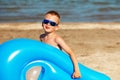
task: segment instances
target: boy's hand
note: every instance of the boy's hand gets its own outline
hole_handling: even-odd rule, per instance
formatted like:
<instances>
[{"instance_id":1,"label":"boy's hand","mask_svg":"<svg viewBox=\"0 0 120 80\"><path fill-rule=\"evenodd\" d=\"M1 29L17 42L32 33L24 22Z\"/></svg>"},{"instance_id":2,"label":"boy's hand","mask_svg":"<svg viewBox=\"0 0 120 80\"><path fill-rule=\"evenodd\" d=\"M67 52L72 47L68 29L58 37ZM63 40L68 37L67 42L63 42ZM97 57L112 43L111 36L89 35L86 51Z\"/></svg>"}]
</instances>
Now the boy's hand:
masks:
<instances>
[{"instance_id":1,"label":"boy's hand","mask_svg":"<svg viewBox=\"0 0 120 80\"><path fill-rule=\"evenodd\" d=\"M72 74L72 78L80 78L81 76L80 72L76 71Z\"/></svg>"}]
</instances>

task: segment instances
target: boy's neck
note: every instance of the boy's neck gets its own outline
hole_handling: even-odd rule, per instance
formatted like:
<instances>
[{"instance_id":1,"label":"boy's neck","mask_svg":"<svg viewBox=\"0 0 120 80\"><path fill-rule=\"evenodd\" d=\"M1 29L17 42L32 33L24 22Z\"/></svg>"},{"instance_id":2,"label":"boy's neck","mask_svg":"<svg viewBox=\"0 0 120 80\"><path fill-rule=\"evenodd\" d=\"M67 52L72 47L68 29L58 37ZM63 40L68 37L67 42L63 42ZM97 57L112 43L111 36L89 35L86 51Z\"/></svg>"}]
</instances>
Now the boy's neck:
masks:
<instances>
[{"instance_id":1,"label":"boy's neck","mask_svg":"<svg viewBox=\"0 0 120 80\"><path fill-rule=\"evenodd\" d=\"M55 35L55 32L45 32L46 36L51 36Z\"/></svg>"}]
</instances>

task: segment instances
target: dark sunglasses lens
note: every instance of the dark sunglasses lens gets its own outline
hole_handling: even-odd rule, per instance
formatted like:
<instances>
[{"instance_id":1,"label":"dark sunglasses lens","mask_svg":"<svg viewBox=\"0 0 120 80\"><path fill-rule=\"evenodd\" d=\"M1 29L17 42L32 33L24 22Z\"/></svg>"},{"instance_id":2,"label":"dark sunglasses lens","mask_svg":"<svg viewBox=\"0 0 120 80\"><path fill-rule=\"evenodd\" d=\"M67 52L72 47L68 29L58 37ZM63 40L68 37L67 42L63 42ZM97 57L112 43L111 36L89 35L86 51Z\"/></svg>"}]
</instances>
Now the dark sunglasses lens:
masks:
<instances>
[{"instance_id":1,"label":"dark sunglasses lens","mask_svg":"<svg viewBox=\"0 0 120 80\"><path fill-rule=\"evenodd\" d=\"M47 20L43 20L44 25L45 24L48 24L50 22Z\"/></svg>"},{"instance_id":2,"label":"dark sunglasses lens","mask_svg":"<svg viewBox=\"0 0 120 80\"><path fill-rule=\"evenodd\" d=\"M57 24L54 22L50 22L51 27L52 26L56 26Z\"/></svg>"},{"instance_id":3,"label":"dark sunglasses lens","mask_svg":"<svg viewBox=\"0 0 120 80\"><path fill-rule=\"evenodd\" d=\"M52 26L56 26L58 25L54 22L44 19L43 22L45 24L51 23L49 24Z\"/></svg>"}]
</instances>

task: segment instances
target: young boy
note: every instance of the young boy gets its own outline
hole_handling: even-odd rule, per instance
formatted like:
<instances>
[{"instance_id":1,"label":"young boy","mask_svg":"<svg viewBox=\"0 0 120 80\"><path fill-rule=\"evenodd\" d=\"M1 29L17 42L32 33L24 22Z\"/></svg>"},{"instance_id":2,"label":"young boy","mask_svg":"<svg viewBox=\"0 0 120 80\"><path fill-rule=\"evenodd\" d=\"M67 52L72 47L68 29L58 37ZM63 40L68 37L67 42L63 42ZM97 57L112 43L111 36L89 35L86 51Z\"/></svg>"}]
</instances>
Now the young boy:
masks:
<instances>
[{"instance_id":1,"label":"young boy","mask_svg":"<svg viewBox=\"0 0 120 80\"><path fill-rule=\"evenodd\" d=\"M77 78L81 77L81 75L79 71L78 62L73 52L70 48L60 36L55 33L59 28L58 24L60 23L60 15L55 11L50 11L46 13L44 17L44 19L42 23L42 26L44 30L44 33L40 35L40 39L41 41L51 45L59 49L63 50L68 53L73 63L74 67L74 71L72 75L73 78Z\"/></svg>"}]
</instances>

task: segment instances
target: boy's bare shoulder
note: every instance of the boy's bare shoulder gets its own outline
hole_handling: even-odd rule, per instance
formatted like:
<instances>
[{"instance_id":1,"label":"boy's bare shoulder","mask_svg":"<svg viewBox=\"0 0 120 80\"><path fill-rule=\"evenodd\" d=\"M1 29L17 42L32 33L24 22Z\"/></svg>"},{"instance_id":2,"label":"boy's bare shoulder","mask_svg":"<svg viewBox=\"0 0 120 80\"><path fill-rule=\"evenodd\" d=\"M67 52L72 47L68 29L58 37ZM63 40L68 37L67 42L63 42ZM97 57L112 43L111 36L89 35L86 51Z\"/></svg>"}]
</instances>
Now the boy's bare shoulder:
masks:
<instances>
[{"instance_id":1,"label":"boy's bare shoulder","mask_svg":"<svg viewBox=\"0 0 120 80\"><path fill-rule=\"evenodd\" d=\"M41 34L40 37L40 38L44 38L46 35L45 34Z\"/></svg>"},{"instance_id":2,"label":"boy's bare shoulder","mask_svg":"<svg viewBox=\"0 0 120 80\"><path fill-rule=\"evenodd\" d=\"M56 42L59 42L64 41L62 37L58 35L56 37Z\"/></svg>"},{"instance_id":3,"label":"boy's bare shoulder","mask_svg":"<svg viewBox=\"0 0 120 80\"><path fill-rule=\"evenodd\" d=\"M44 41L42 40L44 39L46 35L45 34L41 34L39 37L40 41Z\"/></svg>"}]
</instances>

